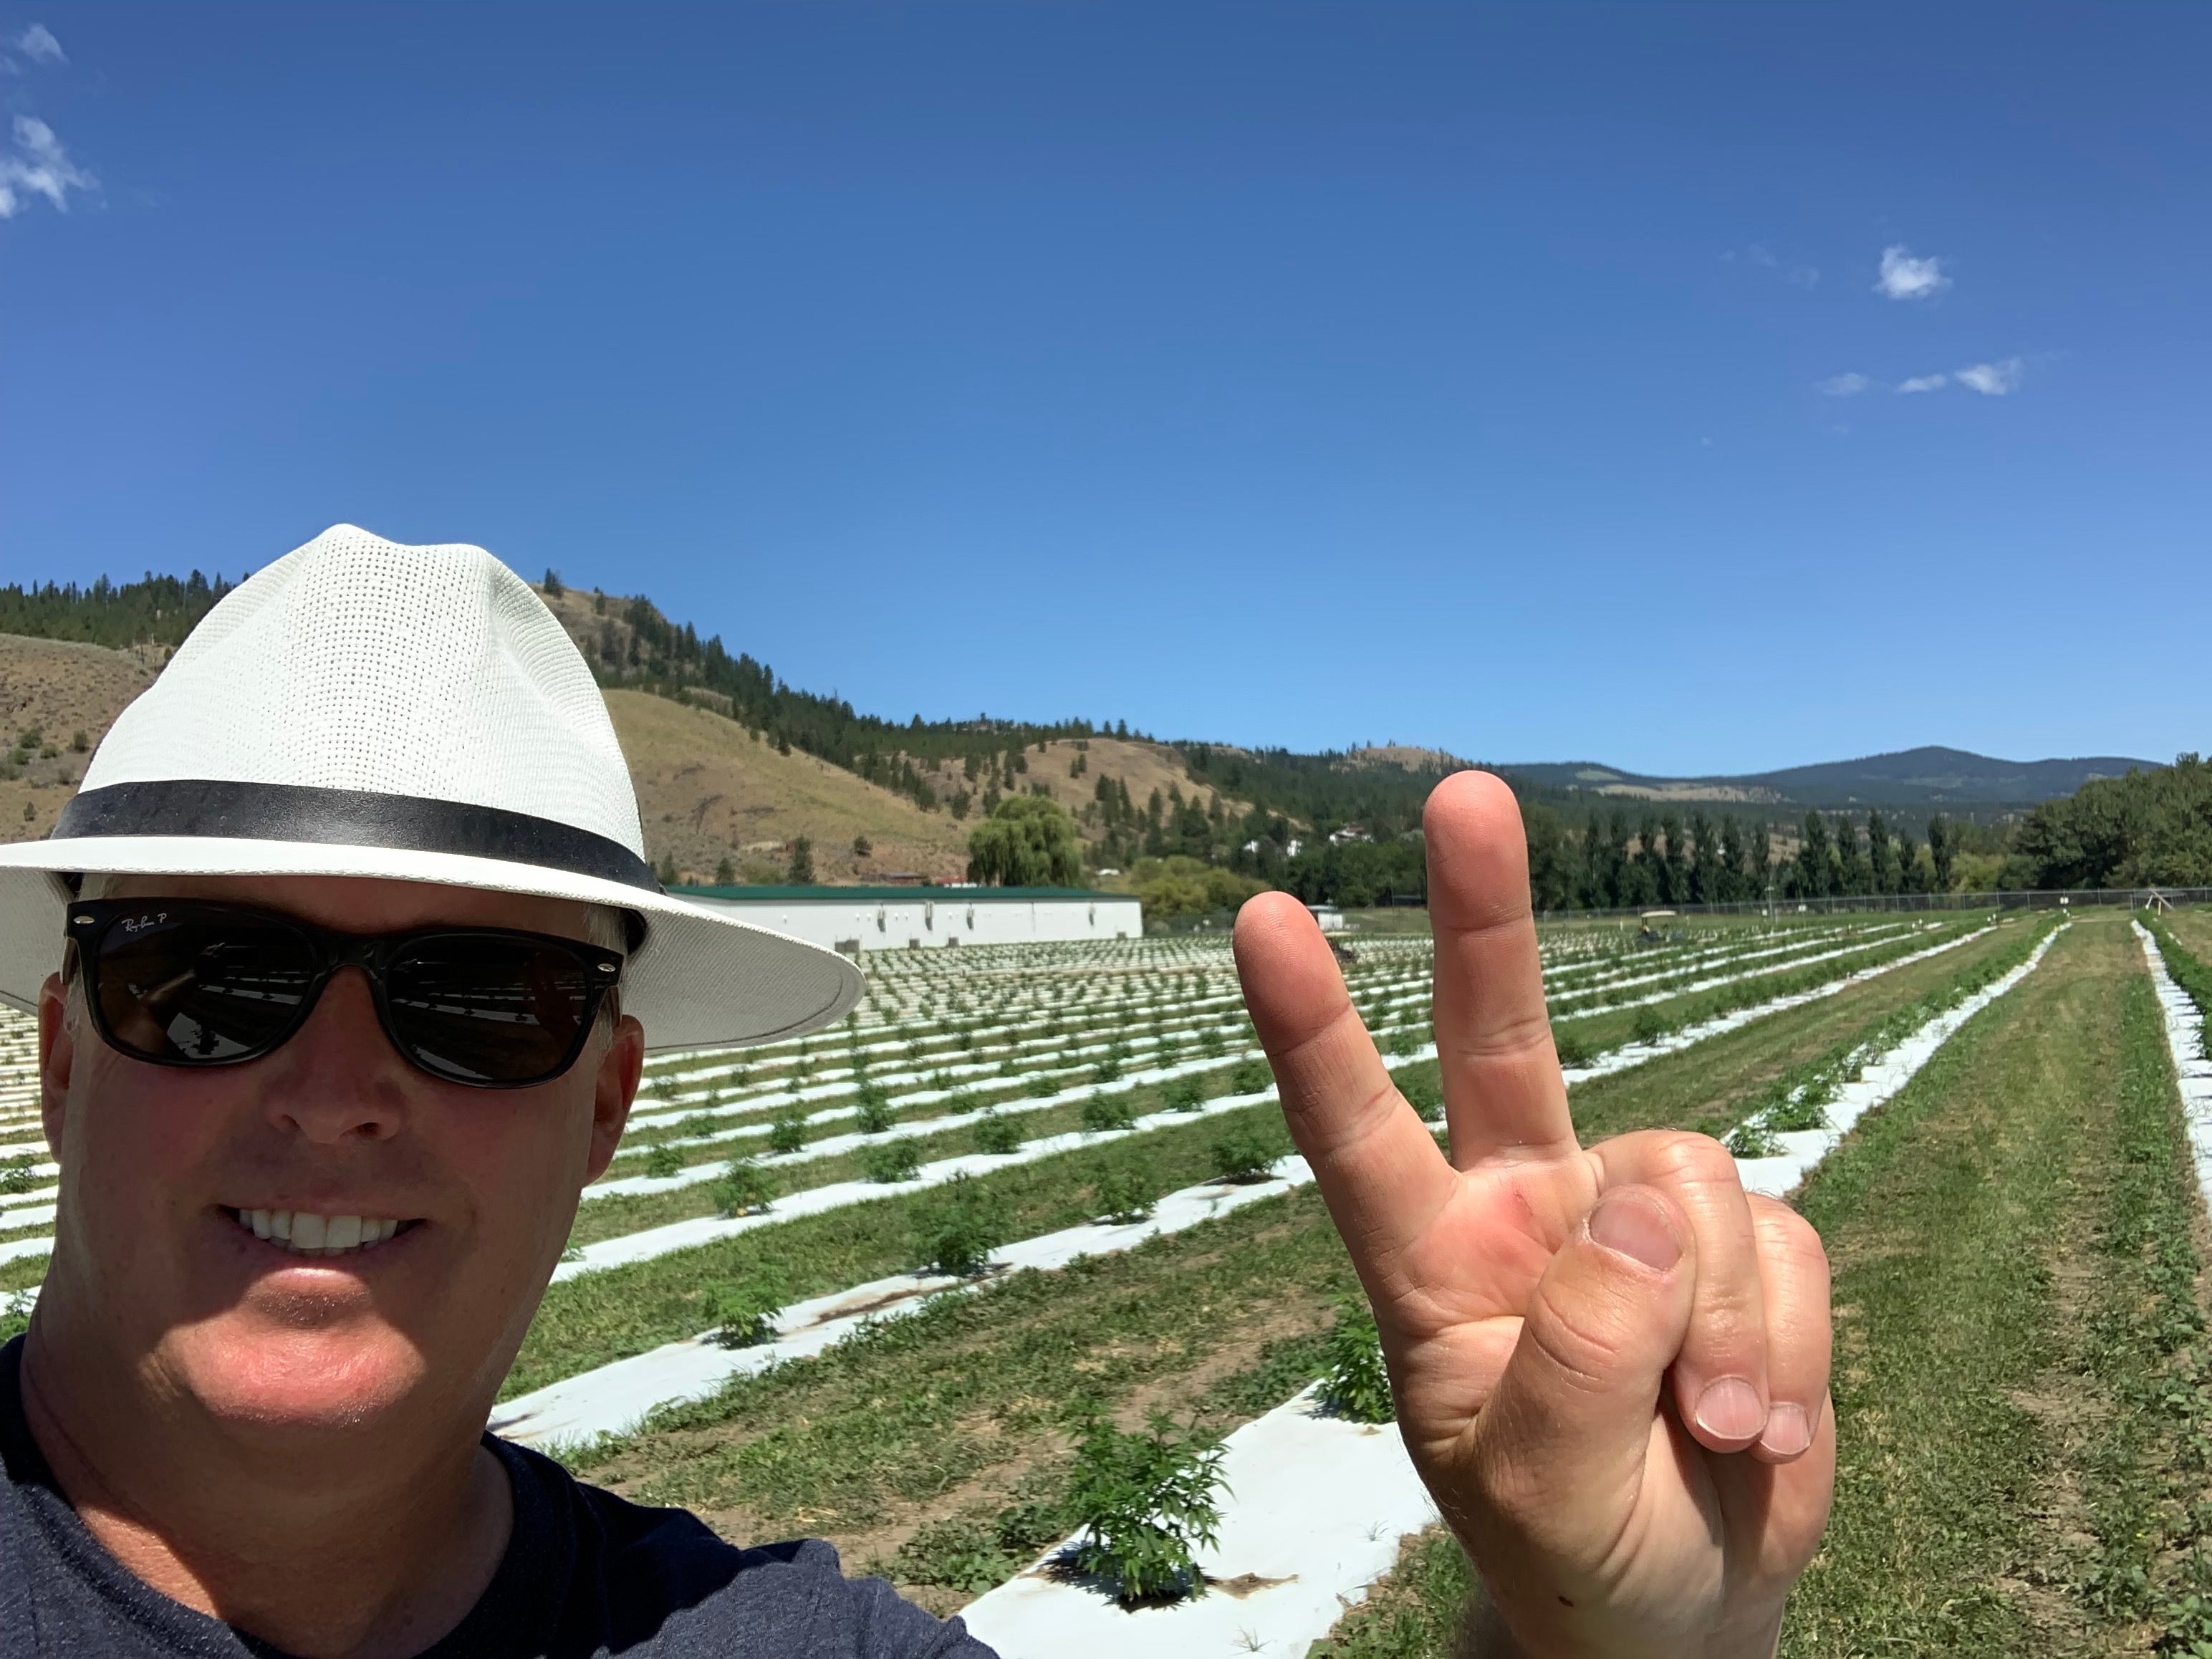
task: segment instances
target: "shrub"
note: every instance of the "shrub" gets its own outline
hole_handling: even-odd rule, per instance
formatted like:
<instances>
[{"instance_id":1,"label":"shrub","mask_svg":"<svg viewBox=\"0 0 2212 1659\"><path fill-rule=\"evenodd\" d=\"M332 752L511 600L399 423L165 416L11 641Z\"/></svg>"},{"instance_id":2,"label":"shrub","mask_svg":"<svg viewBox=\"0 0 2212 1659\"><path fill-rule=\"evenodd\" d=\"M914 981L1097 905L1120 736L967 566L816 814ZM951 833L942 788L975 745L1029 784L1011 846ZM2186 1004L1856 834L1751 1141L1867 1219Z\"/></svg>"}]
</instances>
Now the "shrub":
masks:
<instances>
[{"instance_id":1,"label":"shrub","mask_svg":"<svg viewBox=\"0 0 2212 1659\"><path fill-rule=\"evenodd\" d=\"M714 1187L714 1195L721 1214L731 1217L767 1209L779 1189L777 1177L749 1156L732 1159Z\"/></svg>"},{"instance_id":2,"label":"shrub","mask_svg":"<svg viewBox=\"0 0 2212 1659\"><path fill-rule=\"evenodd\" d=\"M1272 1081L1272 1073L1263 1060L1246 1059L1237 1063L1230 1071L1230 1093L1243 1094L1259 1092L1267 1088Z\"/></svg>"},{"instance_id":3,"label":"shrub","mask_svg":"<svg viewBox=\"0 0 2212 1659\"><path fill-rule=\"evenodd\" d=\"M938 1273L965 1277L978 1275L988 1267L990 1253L1006 1242L1008 1218L1004 1200L972 1177L960 1175L939 1188L935 1200L917 1216L917 1254L923 1267Z\"/></svg>"},{"instance_id":4,"label":"shrub","mask_svg":"<svg viewBox=\"0 0 2212 1659\"><path fill-rule=\"evenodd\" d=\"M1094 1186L1099 1218L1113 1224L1127 1224L1143 1220L1152 1215L1156 1201L1133 1171L1118 1168L1106 1171Z\"/></svg>"},{"instance_id":5,"label":"shrub","mask_svg":"<svg viewBox=\"0 0 2212 1659\"><path fill-rule=\"evenodd\" d=\"M1398 1056L1410 1056L1417 1053L1429 1040L1427 1036L1419 1025L1407 1027L1393 1034L1389 1040L1389 1053Z\"/></svg>"},{"instance_id":6,"label":"shrub","mask_svg":"<svg viewBox=\"0 0 2212 1659\"><path fill-rule=\"evenodd\" d=\"M1043 1071L1031 1073L1025 1085L1025 1093L1033 1097L1047 1097L1057 1092L1060 1086L1058 1080L1050 1073Z\"/></svg>"},{"instance_id":7,"label":"shrub","mask_svg":"<svg viewBox=\"0 0 2212 1659\"><path fill-rule=\"evenodd\" d=\"M1257 1124L1249 1123L1234 1127L1211 1145L1210 1159L1219 1180L1234 1182L1250 1182L1269 1179L1273 1164L1279 1154L1275 1143Z\"/></svg>"},{"instance_id":8,"label":"shrub","mask_svg":"<svg viewBox=\"0 0 2212 1659\"><path fill-rule=\"evenodd\" d=\"M975 1126L975 1142L978 1152L994 1154L1009 1154L1018 1150L1022 1141L1019 1127L1013 1120L1002 1116L994 1111L987 1111Z\"/></svg>"},{"instance_id":9,"label":"shrub","mask_svg":"<svg viewBox=\"0 0 2212 1659\"><path fill-rule=\"evenodd\" d=\"M1199 1034L1198 1045L1202 1054L1209 1057L1218 1057L1224 1052L1225 1045L1222 1032L1218 1027L1208 1026Z\"/></svg>"},{"instance_id":10,"label":"shrub","mask_svg":"<svg viewBox=\"0 0 2212 1659\"><path fill-rule=\"evenodd\" d=\"M773 1152L787 1154L801 1150L807 1142L808 1127L804 1112L793 1109L777 1115L771 1123L767 1142Z\"/></svg>"},{"instance_id":11,"label":"shrub","mask_svg":"<svg viewBox=\"0 0 2212 1659\"><path fill-rule=\"evenodd\" d=\"M887 1092L879 1085L869 1085L860 1089L855 1121L861 1133L871 1134L884 1133L896 1121L896 1114L890 1101Z\"/></svg>"},{"instance_id":12,"label":"shrub","mask_svg":"<svg viewBox=\"0 0 2212 1659\"><path fill-rule=\"evenodd\" d=\"M911 1139L884 1142L861 1148L856 1159L866 1177L874 1182L890 1184L913 1179L921 1168L920 1147Z\"/></svg>"},{"instance_id":13,"label":"shrub","mask_svg":"<svg viewBox=\"0 0 2212 1659\"><path fill-rule=\"evenodd\" d=\"M1136 1115L1133 1102L1128 1094L1112 1095L1095 1095L1085 1100L1080 1107L1079 1120L1083 1129L1089 1132L1126 1131L1134 1125Z\"/></svg>"},{"instance_id":14,"label":"shrub","mask_svg":"<svg viewBox=\"0 0 2212 1659\"><path fill-rule=\"evenodd\" d=\"M1162 1100L1169 1109L1180 1112L1197 1111L1205 1098L1203 1085L1200 1079L1194 1076L1185 1076L1170 1079L1161 1089Z\"/></svg>"},{"instance_id":15,"label":"shrub","mask_svg":"<svg viewBox=\"0 0 2212 1659\"><path fill-rule=\"evenodd\" d=\"M647 1177L660 1178L671 1177L680 1174L685 1166L681 1150L673 1146L664 1143L653 1146L647 1152L644 1161L644 1173Z\"/></svg>"},{"instance_id":16,"label":"shrub","mask_svg":"<svg viewBox=\"0 0 2212 1659\"><path fill-rule=\"evenodd\" d=\"M716 1341L726 1347L754 1346L774 1339L774 1321L787 1302L787 1290L780 1273L770 1268L761 1268L751 1278L740 1285L719 1286L709 1294L709 1310L716 1328Z\"/></svg>"},{"instance_id":17,"label":"shrub","mask_svg":"<svg viewBox=\"0 0 2212 1659\"><path fill-rule=\"evenodd\" d=\"M1117 1081L1122 1075L1122 1058L1118 1050L1109 1050L1109 1054L1098 1061L1092 1070L1091 1081L1096 1084L1105 1084Z\"/></svg>"},{"instance_id":18,"label":"shrub","mask_svg":"<svg viewBox=\"0 0 2212 1659\"><path fill-rule=\"evenodd\" d=\"M1217 1500L1223 1449L1218 1440L1178 1431L1164 1413L1155 1413L1146 1433L1125 1433L1101 1418L1092 1418L1085 1427L1070 1484L1070 1504L1084 1531L1067 1553L1071 1566L1105 1580L1123 1605L1204 1595L1206 1587L1193 1552L1214 1543L1220 1518Z\"/></svg>"},{"instance_id":19,"label":"shrub","mask_svg":"<svg viewBox=\"0 0 2212 1659\"><path fill-rule=\"evenodd\" d=\"M1318 1391L1321 1400L1334 1413L1357 1422L1377 1424L1391 1420L1395 1412L1374 1316L1364 1298L1346 1297L1339 1304L1337 1321L1326 1342L1326 1365Z\"/></svg>"},{"instance_id":20,"label":"shrub","mask_svg":"<svg viewBox=\"0 0 2212 1659\"><path fill-rule=\"evenodd\" d=\"M1577 1034L1560 1032L1554 1029L1554 1044L1559 1061L1563 1068L1578 1068L1589 1066L1595 1058L1595 1052L1586 1038Z\"/></svg>"},{"instance_id":21,"label":"shrub","mask_svg":"<svg viewBox=\"0 0 2212 1659\"><path fill-rule=\"evenodd\" d=\"M40 1182L31 1164L22 1163L0 1170L0 1193L18 1194L33 1190Z\"/></svg>"},{"instance_id":22,"label":"shrub","mask_svg":"<svg viewBox=\"0 0 2212 1659\"><path fill-rule=\"evenodd\" d=\"M1638 1009L1633 1018L1632 1033L1638 1042L1650 1043L1665 1036L1669 1028L1668 1021L1656 1006L1647 1006Z\"/></svg>"},{"instance_id":23,"label":"shrub","mask_svg":"<svg viewBox=\"0 0 2212 1659\"><path fill-rule=\"evenodd\" d=\"M981 1103L973 1091L964 1086L957 1086L949 1093L945 1102L945 1107L948 1115L964 1115L976 1111Z\"/></svg>"}]
</instances>

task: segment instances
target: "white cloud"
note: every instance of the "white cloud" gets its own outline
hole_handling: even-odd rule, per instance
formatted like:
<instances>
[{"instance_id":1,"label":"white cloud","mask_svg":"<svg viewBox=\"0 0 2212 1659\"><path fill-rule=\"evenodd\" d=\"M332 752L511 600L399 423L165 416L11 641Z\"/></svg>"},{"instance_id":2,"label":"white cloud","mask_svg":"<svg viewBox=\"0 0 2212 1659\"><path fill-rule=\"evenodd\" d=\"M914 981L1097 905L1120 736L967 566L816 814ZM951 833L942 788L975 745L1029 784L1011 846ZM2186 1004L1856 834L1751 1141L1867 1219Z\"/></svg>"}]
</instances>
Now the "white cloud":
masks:
<instances>
[{"instance_id":1,"label":"white cloud","mask_svg":"<svg viewBox=\"0 0 2212 1659\"><path fill-rule=\"evenodd\" d=\"M2007 395L2017 389L2021 381L2023 368L2021 359L2015 356L1997 362L1976 364L1956 371L1955 377L1960 383L1981 394L1990 396Z\"/></svg>"},{"instance_id":2,"label":"white cloud","mask_svg":"<svg viewBox=\"0 0 2212 1659\"><path fill-rule=\"evenodd\" d=\"M1940 258L1915 258L1903 245L1893 245L1883 249L1875 290L1893 300L1929 299L1950 285L1952 279L1942 273Z\"/></svg>"},{"instance_id":3,"label":"white cloud","mask_svg":"<svg viewBox=\"0 0 2212 1659\"><path fill-rule=\"evenodd\" d=\"M60 141L47 125L35 118L18 114L14 119L14 137L18 155L0 155L0 220L11 217L27 205L29 197L44 197L58 211L67 212L69 191L96 189L97 179L70 160Z\"/></svg>"},{"instance_id":4,"label":"white cloud","mask_svg":"<svg viewBox=\"0 0 2212 1659\"><path fill-rule=\"evenodd\" d=\"M1948 383L1949 377L1942 373L1908 378L1899 384L1895 389L1899 393L1908 394L1929 392L1942 389Z\"/></svg>"},{"instance_id":5,"label":"white cloud","mask_svg":"<svg viewBox=\"0 0 2212 1659\"><path fill-rule=\"evenodd\" d=\"M1867 390L1871 383L1868 376L1853 371L1836 375L1819 383L1816 389L1824 395L1839 398L1856 395Z\"/></svg>"},{"instance_id":6,"label":"white cloud","mask_svg":"<svg viewBox=\"0 0 2212 1659\"><path fill-rule=\"evenodd\" d=\"M52 32L43 24L33 22L13 42L16 48L34 62L53 65L64 64L68 61L59 42Z\"/></svg>"},{"instance_id":7,"label":"white cloud","mask_svg":"<svg viewBox=\"0 0 2212 1659\"><path fill-rule=\"evenodd\" d=\"M1788 279L1792 284L1809 289L1819 283L1820 273L1817 268L1801 264L1792 268L1788 276Z\"/></svg>"}]
</instances>

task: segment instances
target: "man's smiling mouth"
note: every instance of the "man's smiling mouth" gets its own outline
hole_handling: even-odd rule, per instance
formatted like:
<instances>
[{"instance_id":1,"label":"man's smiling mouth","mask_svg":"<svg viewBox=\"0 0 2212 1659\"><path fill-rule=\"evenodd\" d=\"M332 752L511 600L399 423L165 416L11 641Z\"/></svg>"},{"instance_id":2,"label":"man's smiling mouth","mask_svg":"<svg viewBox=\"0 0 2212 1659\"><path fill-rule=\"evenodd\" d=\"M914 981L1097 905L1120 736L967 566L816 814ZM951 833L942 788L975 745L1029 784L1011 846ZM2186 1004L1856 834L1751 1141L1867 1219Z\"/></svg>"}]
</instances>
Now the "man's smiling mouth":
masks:
<instances>
[{"instance_id":1,"label":"man's smiling mouth","mask_svg":"<svg viewBox=\"0 0 2212 1659\"><path fill-rule=\"evenodd\" d=\"M360 1253L381 1244L416 1223L399 1219L264 1209L245 1210L226 1207L226 1213L257 1237L293 1255L313 1257L331 1257Z\"/></svg>"}]
</instances>

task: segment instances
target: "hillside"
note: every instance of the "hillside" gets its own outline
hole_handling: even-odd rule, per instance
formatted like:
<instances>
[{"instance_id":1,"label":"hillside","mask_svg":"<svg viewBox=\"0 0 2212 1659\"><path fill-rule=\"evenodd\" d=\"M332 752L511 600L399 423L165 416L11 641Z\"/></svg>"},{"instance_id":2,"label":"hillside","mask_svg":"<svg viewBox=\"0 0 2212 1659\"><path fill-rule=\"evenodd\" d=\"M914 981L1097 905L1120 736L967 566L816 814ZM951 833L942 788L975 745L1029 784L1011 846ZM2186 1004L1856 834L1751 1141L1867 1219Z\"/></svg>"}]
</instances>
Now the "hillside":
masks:
<instances>
[{"instance_id":1,"label":"hillside","mask_svg":"<svg viewBox=\"0 0 2212 1659\"><path fill-rule=\"evenodd\" d=\"M609 687L604 693L636 787L649 858L674 860L681 878L713 880L724 860L751 880L781 879L793 839L809 837L817 878L829 882L878 881L904 873L944 882L964 876L967 836L981 805L981 790L954 758L931 760L917 767L941 804L969 787L975 799L965 818L956 818L948 804L927 811L912 799L797 749L787 751L721 712L642 691ZM0 738L36 730L40 738L22 763L0 765L0 842L46 835L82 775L88 756L70 747L77 731L94 747L124 707L152 681L163 647L122 652L92 644L0 635ZM1175 749L1135 739L1098 737L1041 740L1014 757L1013 782L1024 791L1040 787L1077 814L1094 843L1101 833L1095 799L1099 777L1115 779L1142 807L1153 791L1200 794ZM857 838L869 842L867 855L854 853Z\"/></svg>"},{"instance_id":2,"label":"hillside","mask_svg":"<svg viewBox=\"0 0 2212 1659\"><path fill-rule=\"evenodd\" d=\"M1926 746L1902 751L1755 774L1680 778L1635 775L1592 763L1516 764L1507 769L1517 778L1559 792L1656 801L1728 802L1818 807L1987 806L2021 807L2072 793L2090 781L2123 776L2130 769L2154 770L2160 763L2123 757L2100 757L2014 762L1940 746Z\"/></svg>"}]
</instances>

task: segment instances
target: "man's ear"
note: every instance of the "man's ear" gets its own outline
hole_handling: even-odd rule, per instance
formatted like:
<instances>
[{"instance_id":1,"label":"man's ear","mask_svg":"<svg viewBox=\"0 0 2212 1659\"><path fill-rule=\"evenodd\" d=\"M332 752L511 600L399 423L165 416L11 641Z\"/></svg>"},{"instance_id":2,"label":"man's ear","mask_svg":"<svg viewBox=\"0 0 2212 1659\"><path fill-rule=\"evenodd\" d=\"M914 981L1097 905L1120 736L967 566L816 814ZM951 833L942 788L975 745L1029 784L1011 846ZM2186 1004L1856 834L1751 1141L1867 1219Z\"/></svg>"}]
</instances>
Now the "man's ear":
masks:
<instances>
[{"instance_id":1,"label":"man's ear","mask_svg":"<svg viewBox=\"0 0 2212 1659\"><path fill-rule=\"evenodd\" d=\"M617 1020L610 1044L599 1061L595 1083L592 1133L585 1178L586 1186L604 1174L617 1151L641 1082L646 1038L641 1024L634 1016L623 1015Z\"/></svg>"},{"instance_id":2,"label":"man's ear","mask_svg":"<svg viewBox=\"0 0 2212 1659\"><path fill-rule=\"evenodd\" d=\"M75 1036L69 1026L67 990L59 973L48 975L41 988L39 1006L39 1069L42 1122L48 1146L58 1151L63 1143L63 1127L74 1060Z\"/></svg>"}]
</instances>

